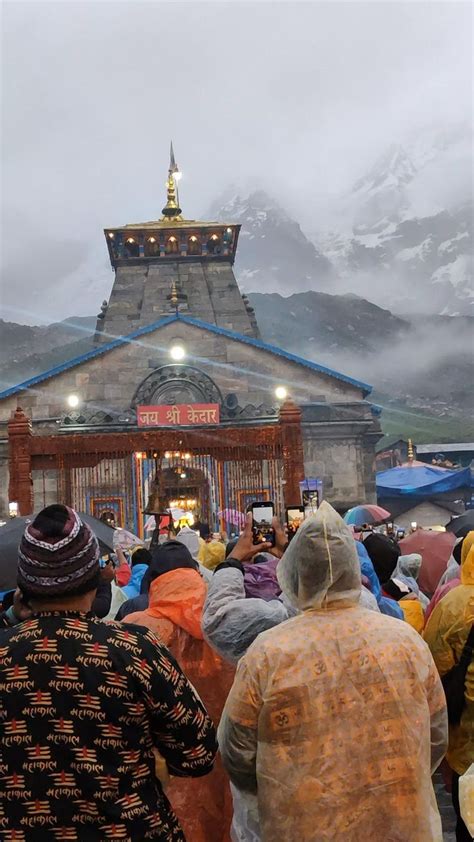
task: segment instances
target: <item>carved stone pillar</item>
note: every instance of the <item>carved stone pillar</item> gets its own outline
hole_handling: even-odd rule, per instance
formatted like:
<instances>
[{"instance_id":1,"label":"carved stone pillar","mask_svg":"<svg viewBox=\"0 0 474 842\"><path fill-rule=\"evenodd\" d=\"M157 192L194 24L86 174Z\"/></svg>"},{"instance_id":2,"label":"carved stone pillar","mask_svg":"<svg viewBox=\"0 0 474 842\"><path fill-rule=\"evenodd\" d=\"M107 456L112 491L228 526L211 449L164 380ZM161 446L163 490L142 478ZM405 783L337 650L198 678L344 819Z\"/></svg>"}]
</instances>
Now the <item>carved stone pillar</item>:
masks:
<instances>
[{"instance_id":1,"label":"carved stone pillar","mask_svg":"<svg viewBox=\"0 0 474 842\"><path fill-rule=\"evenodd\" d=\"M23 516L32 514L34 507L33 484L31 470L31 450L30 445L32 434L32 423L19 406L12 415L8 423L9 473L9 501L18 503L19 514Z\"/></svg>"},{"instance_id":2,"label":"carved stone pillar","mask_svg":"<svg viewBox=\"0 0 474 842\"><path fill-rule=\"evenodd\" d=\"M301 409L289 398L281 405L279 416L280 421L283 456L284 483L284 498L286 506L300 505L300 481L304 480L304 462L302 428L301 424L302 414Z\"/></svg>"}]
</instances>

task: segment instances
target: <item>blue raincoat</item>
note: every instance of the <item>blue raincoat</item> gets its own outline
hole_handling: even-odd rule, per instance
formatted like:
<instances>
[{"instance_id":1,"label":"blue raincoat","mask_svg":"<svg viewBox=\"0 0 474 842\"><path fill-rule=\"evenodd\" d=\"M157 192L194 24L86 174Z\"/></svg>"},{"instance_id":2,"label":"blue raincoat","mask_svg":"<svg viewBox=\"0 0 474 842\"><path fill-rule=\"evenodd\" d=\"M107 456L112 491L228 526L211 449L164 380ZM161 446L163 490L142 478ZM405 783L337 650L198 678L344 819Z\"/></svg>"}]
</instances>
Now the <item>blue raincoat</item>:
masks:
<instances>
[{"instance_id":1,"label":"blue raincoat","mask_svg":"<svg viewBox=\"0 0 474 842\"><path fill-rule=\"evenodd\" d=\"M124 587L122 589L128 599L134 598L140 594L141 581L142 581L144 574L148 568L148 564L136 564L132 569L131 577L129 583Z\"/></svg>"},{"instance_id":2,"label":"blue raincoat","mask_svg":"<svg viewBox=\"0 0 474 842\"><path fill-rule=\"evenodd\" d=\"M357 551L361 568L361 572L368 580L370 585L370 589L376 600L379 607L380 612L398 619L404 620L403 611L396 601L388 597L383 596L380 583L375 571L373 564L364 545L359 541L355 541Z\"/></svg>"}]
</instances>

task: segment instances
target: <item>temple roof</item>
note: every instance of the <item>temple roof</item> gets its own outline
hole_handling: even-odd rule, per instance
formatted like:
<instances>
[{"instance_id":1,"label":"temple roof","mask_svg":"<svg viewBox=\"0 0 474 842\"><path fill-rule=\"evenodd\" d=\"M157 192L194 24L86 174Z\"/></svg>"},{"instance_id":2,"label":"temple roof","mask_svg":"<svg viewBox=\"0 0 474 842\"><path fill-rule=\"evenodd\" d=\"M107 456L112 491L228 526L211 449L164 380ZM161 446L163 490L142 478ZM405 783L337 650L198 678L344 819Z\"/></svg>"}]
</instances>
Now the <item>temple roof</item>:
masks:
<instances>
[{"instance_id":1,"label":"temple roof","mask_svg":"<svg viewBox=\"0 0 474 842\"><path fill-rule=\"evenodd\" d=\"M167 325L178 321L207 331L214 334L248 345L258 350L269 352L286 360L295 363L313 371L323 374L360 389L365 397L373 390L371 386L327 367L288 352L255 338L190 317L179 314L173 314L141 328L126 336L119 337L88 352L16 385L8 388L0 393L0 400L4 399L33 387L42 382L115 349L134 341Z\"/></svg>"},{"instance_id":2,"label":"temple roof","mask_svg":"<svg viewBox=\"0 0 474 842\"><path fill-rule=\"evenodd\" d=\"M164 219L155 220L139 223L131 223L121 226L113 227L109 227L103 230L113 232L123 230L154 230L176 228L180 229L189 228L201 228L218 229L228 227L241 227L238 224L230 222L223 222L201 221L189 219L174 220Z\"/></svg>"}]
</instances>

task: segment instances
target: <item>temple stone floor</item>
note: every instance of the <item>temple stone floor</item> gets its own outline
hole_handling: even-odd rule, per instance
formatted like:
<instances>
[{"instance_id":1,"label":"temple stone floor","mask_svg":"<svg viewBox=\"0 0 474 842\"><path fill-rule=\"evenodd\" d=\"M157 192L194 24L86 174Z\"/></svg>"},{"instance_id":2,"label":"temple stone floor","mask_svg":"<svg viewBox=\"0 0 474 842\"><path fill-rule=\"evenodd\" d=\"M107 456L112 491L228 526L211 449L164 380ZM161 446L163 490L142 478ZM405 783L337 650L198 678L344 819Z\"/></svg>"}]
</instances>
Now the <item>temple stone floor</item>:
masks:
<instances>
[{"instance_id":1,"label":"temple stone floor","mask_svg":"<svg viewBox=\"0 0 474 842\"><path fill-rule=\"evenodd\" d=\"M455 842L455 831L456 819L451 799L451 795L447 793L444 787L442 776L437 772L434 777L434 787L441 816L443 825L443 838L444 842Z\"/></svg>"}]
</instances>

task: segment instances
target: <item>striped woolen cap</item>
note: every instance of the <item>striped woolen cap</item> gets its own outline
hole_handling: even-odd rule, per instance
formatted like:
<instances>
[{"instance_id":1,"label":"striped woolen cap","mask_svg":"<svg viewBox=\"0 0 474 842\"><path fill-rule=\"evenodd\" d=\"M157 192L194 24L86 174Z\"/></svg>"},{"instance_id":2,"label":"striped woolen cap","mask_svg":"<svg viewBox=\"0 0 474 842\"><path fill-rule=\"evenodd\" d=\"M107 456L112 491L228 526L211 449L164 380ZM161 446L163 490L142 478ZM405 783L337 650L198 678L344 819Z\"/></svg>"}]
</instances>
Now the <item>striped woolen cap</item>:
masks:
<instances>
[{"instance_id":1,"label":"striped woolen cap","mask_svg":"<svg viewBox=\"0 0 474 842\"><path fill-rule=\"evenodd\" d=\"M60 505L53 505L42 510L26 528L20 544L17 581L19 587L31 594L47 597L87 592L87 583L96 578L99 571L99 548L98 541L88 525L82 521L73 509Z\"/></svg>"}]
</instances>

